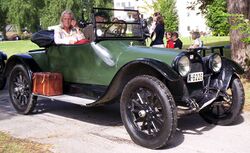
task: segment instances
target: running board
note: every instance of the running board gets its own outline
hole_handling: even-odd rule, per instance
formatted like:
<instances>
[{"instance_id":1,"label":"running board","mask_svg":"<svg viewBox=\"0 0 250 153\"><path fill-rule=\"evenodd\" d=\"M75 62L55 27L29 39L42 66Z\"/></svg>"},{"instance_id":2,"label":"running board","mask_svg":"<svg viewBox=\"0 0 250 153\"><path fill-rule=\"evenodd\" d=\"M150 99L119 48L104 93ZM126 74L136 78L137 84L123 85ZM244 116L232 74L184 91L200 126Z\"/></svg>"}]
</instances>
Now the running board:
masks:
<instances>
[{"instance_id":1,"label":"running board","mask_svg":"<svg viewBox=\"0 0 250 153\"><path fill-rule=\"evenodd\" d=\"M77 96L64 95L52 96L36 95L34 93L34 96L42 97L43 98L47 98L53 101L55 100L60 101L71 103L79 105L87 106L87 105L95 102L97 100L85 98L75 97Z\"/></svg>"}]
</instances>

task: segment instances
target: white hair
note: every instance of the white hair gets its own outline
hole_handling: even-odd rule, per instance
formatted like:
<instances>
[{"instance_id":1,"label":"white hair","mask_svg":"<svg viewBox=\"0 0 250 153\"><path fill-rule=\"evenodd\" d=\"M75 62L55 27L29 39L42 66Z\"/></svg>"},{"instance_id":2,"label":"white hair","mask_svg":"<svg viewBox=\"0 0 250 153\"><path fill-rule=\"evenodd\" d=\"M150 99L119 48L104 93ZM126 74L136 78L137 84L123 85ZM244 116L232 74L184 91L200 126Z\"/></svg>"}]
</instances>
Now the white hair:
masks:
<instances>
[{"instance_id":1,"label":"white hair","mask_svg":"<svg viewBox=\"0 0 250 153\"><path fill-rule=\"evenodd\" d=\"M70 15L72 20L76 20L75 19L73 12L70 10L64 10L61 14L60 20L60 24L61 28L63 25L62 21L63 23L63 17L65 14L69 14Z\"/></svg>"}]
</instances>

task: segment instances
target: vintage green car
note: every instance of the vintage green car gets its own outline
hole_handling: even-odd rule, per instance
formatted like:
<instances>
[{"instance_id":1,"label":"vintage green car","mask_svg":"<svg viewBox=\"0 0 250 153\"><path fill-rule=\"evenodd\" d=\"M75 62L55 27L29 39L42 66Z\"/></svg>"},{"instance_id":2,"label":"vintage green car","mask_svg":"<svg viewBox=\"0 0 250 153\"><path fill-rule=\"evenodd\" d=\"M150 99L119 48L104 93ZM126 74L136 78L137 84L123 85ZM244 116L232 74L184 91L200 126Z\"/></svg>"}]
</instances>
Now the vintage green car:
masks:
<instances>
[{"instance_id":1,"label":"vintage green car","mask_svg":"<svg viewBox=\"0 0 250 153\"><path fill-rule=\"evenodd\" d=\"M14 55L7 59L3 53L0 54L0 86L2 90L7 79L8 84L10 99L17 112L23 114L30 114L35 108L38 97L45 97L51 99L79 104L87 107L98 106L108 104L115 102L119 102L122 121L132 140L139 145L149 148L155 149L167 145L174 136L177 126L177 119L183 115L198 113L209 123L224 125L234 122L241 113L244 103L244 90L238 75L244 74L244 70L235 62L222 56L223 51L221 47L212 47L210 52L201 48L196 50L177 50L171 49L146 47L143 43L144 39L142 22L140 20L138 11L133 10L105 9L93 8L92 23L88 26L92 27L95 37L94 41L86 44L74 45L57 45L53 44L42 49L29 51L27 54L20 54ZM63 74L63 95L47 97L32 93L32 74L35 72L58 72ZM95 22L95 13L104 11L110 16L107 20L100 22Z\"/></svg>"}]
</instances>

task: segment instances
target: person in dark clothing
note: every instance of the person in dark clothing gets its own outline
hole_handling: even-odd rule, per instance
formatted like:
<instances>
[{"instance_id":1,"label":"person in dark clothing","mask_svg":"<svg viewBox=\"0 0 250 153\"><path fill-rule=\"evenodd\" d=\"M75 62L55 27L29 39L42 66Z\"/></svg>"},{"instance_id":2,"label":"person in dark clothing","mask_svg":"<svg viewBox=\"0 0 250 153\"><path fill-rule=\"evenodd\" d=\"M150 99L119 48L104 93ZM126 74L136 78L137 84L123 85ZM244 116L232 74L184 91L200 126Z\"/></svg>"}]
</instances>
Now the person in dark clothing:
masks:
<instances>
[{"instance_id":1,"label":"person in dark clothing","mask_svg":"<svg viewBox=\"0 0 250 153\"><path fill-rule=\"evenodd\" d=\"M156 13L158 14L155 13L153 18L155 22L155 28L152 34L151 33L151 37L152 41L150 46L155 47L164 48L164 44L163 40L165 31L164 29L164 25L163 18L160 14Z\"/></svg>"},{"instance_id":2,"label":"person in dark clothing","mask_svg":"<svg viewBox=\"0 0 250 153\"><path fill-rule=\"evenodd\" d=\"M172 36L174 43L174 48L181 49L182 49L183 44L181 40L180 41L179 36L177 32L173 32Z\"/></svg>"}]
</instances>

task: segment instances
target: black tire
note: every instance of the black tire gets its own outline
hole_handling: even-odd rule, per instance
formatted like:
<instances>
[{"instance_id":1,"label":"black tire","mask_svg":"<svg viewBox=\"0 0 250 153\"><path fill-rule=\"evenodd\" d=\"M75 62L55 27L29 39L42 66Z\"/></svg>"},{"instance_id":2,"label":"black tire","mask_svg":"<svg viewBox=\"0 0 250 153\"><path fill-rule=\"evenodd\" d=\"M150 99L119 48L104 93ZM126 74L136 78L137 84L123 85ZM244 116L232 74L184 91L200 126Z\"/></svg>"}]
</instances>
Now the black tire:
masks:
<instances>
[{"instance_id":1,"label":"black tire","mask_svg":"<svg viewBox=\"0 0 250 153\"><path fill-rule=\"evenodd\" d=\"M201 117L206 121L209 123L221 125L228 125L233 123L238 117L242 111L244 104L245 98L244 89L242 84L239 78L233 77L232 79L228 90L232 91L231 92L231 94L229 94L230 98L230 101L225 101L227 100L222 101L218 101L213 103L205 108L200 112Z\"/></svg>"},{"instance_id":2,"label":"black tire","mask_svg":"<svg viewBox=\"0 0 250 153\"><path fill-rule=\"evenodd\" d=\"M155 149L160 148L166 145L171 139L174 135L177 125L177 113L175 103L173 97L167 87L161 81L156 78L152 76L145 75L141 75L136 77L128 82L123 91L121 97L120 105L121 117L125 127L129 134L132 140L137 144L151 149Z\"/></svg>"},{"instance_id":3,"label":"black tire","mask_svg":"<svg viewBox=\"0 0 250 153\"><path fill-rule=\"evenodd\" d=\"M3 73L5 65L4 61L0 61L0 90L4 89L6 82L6 77L3 76Z\"/></svg>"},{"instance_id":4,"label":"black tire","mask_svg":"<svg viewBox=\"0 0 250 153\"><path fill-rule=\"evenodd\" d=\"M16 67L15 65L10 74L9 83L9 93L11 102L16 111L21 114L25 114L25 115L30 113L34 110L37 100L37 96L33 96L32 93L32 85L31 78L29 77L27 69L22 65L20 64L16 65Z\"/></svg>"}]
</instances>

